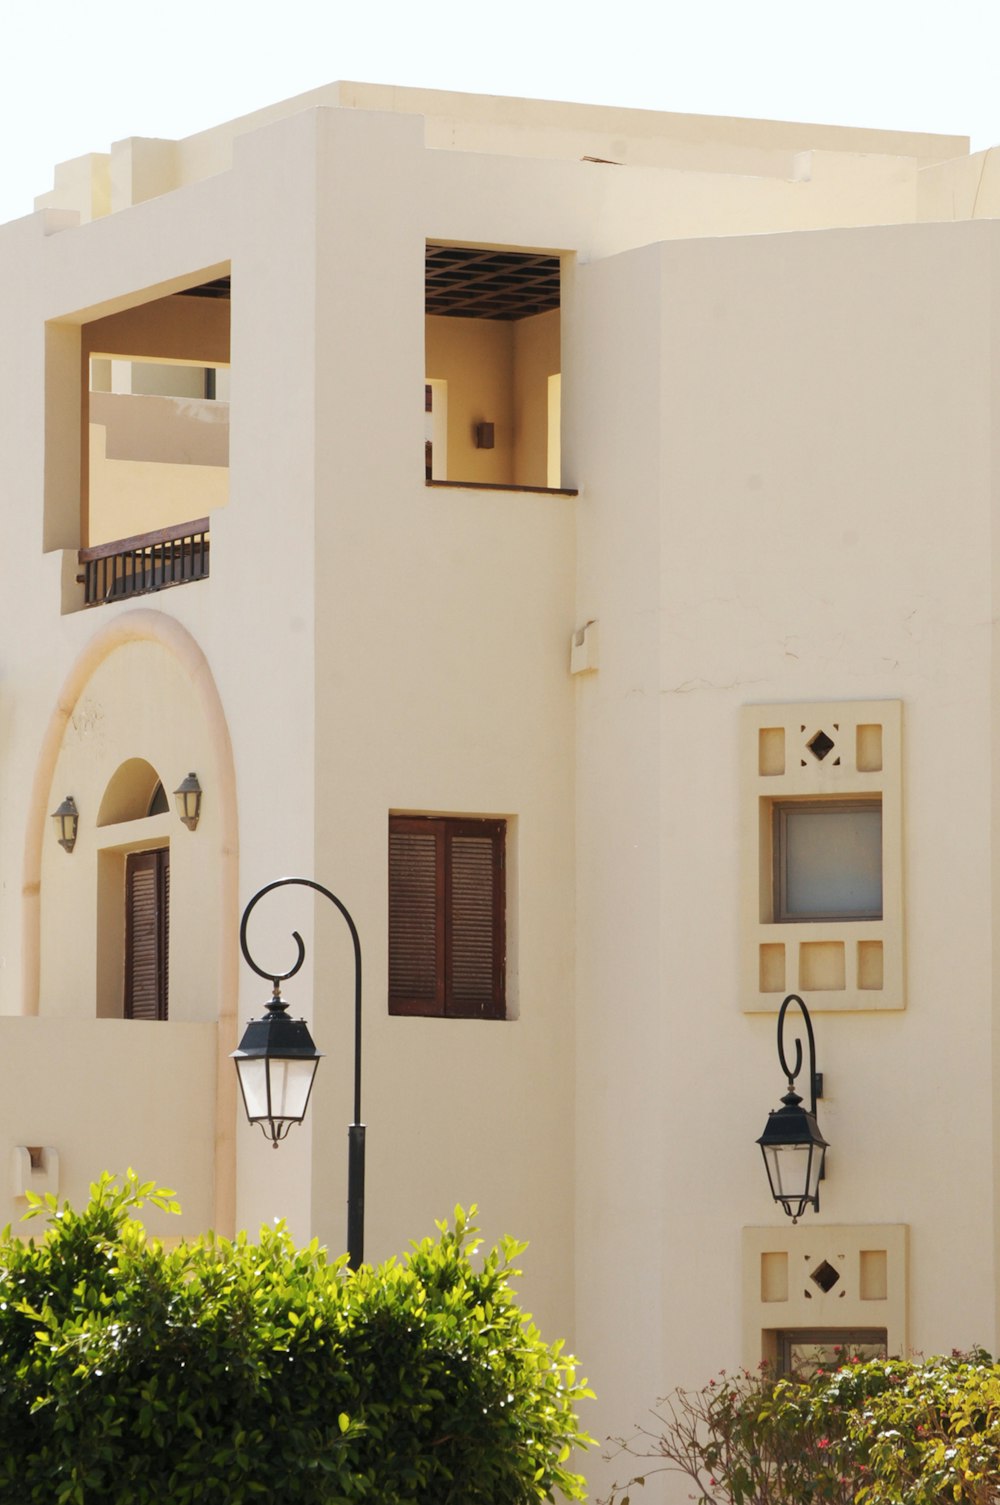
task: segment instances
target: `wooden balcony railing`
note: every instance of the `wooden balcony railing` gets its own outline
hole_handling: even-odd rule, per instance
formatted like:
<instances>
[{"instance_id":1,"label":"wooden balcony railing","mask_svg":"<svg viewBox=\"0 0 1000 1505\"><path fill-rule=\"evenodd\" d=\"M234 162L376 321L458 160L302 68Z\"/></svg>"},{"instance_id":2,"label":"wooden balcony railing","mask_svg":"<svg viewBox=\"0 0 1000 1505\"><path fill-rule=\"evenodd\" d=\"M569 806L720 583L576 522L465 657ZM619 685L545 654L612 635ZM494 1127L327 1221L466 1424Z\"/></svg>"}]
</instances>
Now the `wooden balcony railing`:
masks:
<instances>
[{"instance_id":1,"label":"wooden balcony railing","mask_svg":"<svg viewBox=\"0 0 1000 1505\"><path fill-rule=\"evenodd\" d=\"M78 558L83 571L77 578L85 587L85 604L89 606L120 600L208 577L210 552L209 521L207 517L172 527L79 550Z\"/></svg>"}]
</instances>

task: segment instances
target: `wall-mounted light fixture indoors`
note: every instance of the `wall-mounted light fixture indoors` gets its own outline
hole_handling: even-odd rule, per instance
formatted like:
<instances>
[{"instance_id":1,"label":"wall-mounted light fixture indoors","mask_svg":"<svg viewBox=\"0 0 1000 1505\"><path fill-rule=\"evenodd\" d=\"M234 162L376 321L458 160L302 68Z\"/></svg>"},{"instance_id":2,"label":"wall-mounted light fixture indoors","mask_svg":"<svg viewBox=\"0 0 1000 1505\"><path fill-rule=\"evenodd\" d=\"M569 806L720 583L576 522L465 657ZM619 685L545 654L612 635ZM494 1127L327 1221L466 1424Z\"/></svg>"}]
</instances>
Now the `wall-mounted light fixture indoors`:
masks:
<instances>
[{"instance_id":1,"label":"wall-mounted light fixture indoors","mask_svg":"<svg viewBox=\"0 0 1000 1505\"><path fill-rule=\"evenodd\" d=\"M475 447L490 450L495 447L495 426L493 422L482 421L475 424Z\"/></svg>"},{"instance_id":2,"label":"wall-mounted light fixture indoors","mask_svg":"<svg viewBox=\"0 0 1000 1505\"><path fill-rule=\"evenodd\" d=\"M69 853L73 851L77 836L79 816L75 802L72 796L67 796L51 816L54 823L59 844Z\"/></svg>"},{"instance_id":3,"label":"wall-mounted light fixture indoors","mask_svg":"<svg viewBox=\"0 0 1000 1505\"><path fill-rule=\"evenodd\" d=\"M190 772L174 792L178 815L183 823L192 831L197 828L201 810L202 792L196 773Z\"/></svg>"},{"instance_id":4,"label":"wall-mounted light fixture indoors","mask_svg":"<svg viewBox=\"0 0 1000 1505\"><path fill-rule=\"evenodd\" d=\"M819 1211L819 1183L823 1176L827 1143L819 1130L816 1115L817 1098L822 1096L822 1075L816 1071L814 1034L808 1010L799 995L791 994L784 999L778 1015L777 1036L779 1062L788 1079L788 1091L782 1100L783 1107L771 1111L763 1133L757 1141L761 1148L773 1197L796 1223L808 1205ZM793 1002L800 1009L805 1024L809 1051L808 1071L811 1107L809 1111L802 1107L802 1099L793 1089L802 1067L802 1044L796 1037L794 1066L789 1068L784 1049L783 1034L786 1011Z\"/></svg>"}]
</instances>

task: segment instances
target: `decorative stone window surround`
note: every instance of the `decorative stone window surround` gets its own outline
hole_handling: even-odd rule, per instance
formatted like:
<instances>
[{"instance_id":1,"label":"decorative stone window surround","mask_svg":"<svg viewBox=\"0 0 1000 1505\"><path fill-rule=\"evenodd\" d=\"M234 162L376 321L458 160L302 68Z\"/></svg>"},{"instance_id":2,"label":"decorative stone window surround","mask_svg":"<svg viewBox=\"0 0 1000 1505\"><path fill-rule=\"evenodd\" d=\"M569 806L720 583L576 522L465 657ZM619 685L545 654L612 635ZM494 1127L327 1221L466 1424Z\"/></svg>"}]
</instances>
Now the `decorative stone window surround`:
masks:
<instances>
[{"instance_id":1,"label":"decorative stone window surround","mask_svg":"<svg viewBox=\"0 0 1000 1505\"><path fill-rule=\"evenodd\" d=\"M901 703L894 700L746 706L741 712L741 760L743 775L742 964L742 1006L746 1011L775 1012L788 992L800 992L812 1010L879 1010L905 1007L901 821ZM773 921L773 813L776 802L856 800L880 800L882 812L882 919Z\"/></svg>"},{"instance_id":2,"label":"decorative stone window surround","mask_svg":"<svg viewBox=\"0 0 1000 1505\"><path fill-rule=\"evenodd\" d=\"M908 1352L907 1309L908 1261L908 1225L825 1225L813 1223L808 1226L746 1227L742 1233L743 1315L743 1363L753 1371L762 1359L774 1363L777 1351L776 1333L790 1329L885 1328L889 1355Z\"/></svg>"}]
</instances>

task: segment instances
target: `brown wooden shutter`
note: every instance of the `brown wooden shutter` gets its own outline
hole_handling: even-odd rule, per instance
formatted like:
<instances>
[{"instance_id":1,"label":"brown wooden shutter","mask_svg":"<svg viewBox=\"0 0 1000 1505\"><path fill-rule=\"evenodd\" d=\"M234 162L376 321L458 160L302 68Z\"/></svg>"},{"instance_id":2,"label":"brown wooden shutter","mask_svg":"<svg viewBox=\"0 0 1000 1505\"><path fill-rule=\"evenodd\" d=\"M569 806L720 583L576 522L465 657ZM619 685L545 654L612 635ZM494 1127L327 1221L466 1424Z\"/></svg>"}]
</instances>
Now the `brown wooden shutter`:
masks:
<instances>
[{"instance_id":1,"label":"brown wooden shutter","mask_svg":"<svg viewBox=\"0 0 1000 1505\"><path fill-rule=\"evenodd\" d=\"M446 1013L462 1017L503 1017L504 906L503 901L503 827L501 822L448 822L448 912L447 951L449 967L446 990Z\"/></svg>"},{"instance_id":2,"label":"brown wooden shutter","mask_svg":"<svg viewBox=\"0 0 1000 1505\"><path fill-rule=\"evenodd\" d=\"M441 822L392 818L390 822L389 869L389 1008L394 1013L439 1014L444 1011L444 834Z\"/></svg>"},{"instance_id":3,"label":"brown wooden shutter","mask_svg":"<svg viewBox=\"0 0 1000 1505\"><path fill-rule=\"evenodd\" d=\"M164 849L128 854L126 858L126 940L124 1012L127 1019L166 1019L168 1003L169 901L169 849Z\"/></svg>"},{"instance_id":4,"label":"brown wooden shutter","mask_svg":"<svg viewBox=\"0 0 1000 1505\"><path fill-rule=\"evenodd\" d=\"M504 1018L505 888L504 859L505 822L500 821L390 817L389 840L389 1013Z\"/></svg>"}]
</instances>

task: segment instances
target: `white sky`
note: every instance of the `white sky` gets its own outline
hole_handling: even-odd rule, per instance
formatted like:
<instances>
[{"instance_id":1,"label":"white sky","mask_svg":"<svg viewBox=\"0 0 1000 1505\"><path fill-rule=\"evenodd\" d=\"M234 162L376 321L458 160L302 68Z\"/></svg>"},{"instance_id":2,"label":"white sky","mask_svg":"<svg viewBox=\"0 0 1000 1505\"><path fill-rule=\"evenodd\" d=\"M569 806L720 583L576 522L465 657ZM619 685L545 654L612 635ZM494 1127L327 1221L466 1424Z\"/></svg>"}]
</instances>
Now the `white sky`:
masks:
<instances>
[{"instance_id":1,"label":"white sky","mask_svg":"<svg viewBox=\"0 0 1000 1505\"><path fill-rule=\"evenodd\" d=\"M180 137L339 78L701 113L742 115L971 135L973 149L1000 143L1000 0L728 0L475 0L228 0L0 0L0 222L31 212L33 196L50 188L53 165L131 135Z\"/></svg>"}]
</instances>

